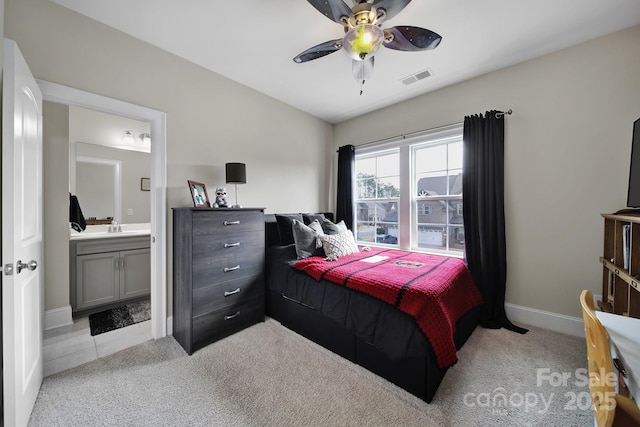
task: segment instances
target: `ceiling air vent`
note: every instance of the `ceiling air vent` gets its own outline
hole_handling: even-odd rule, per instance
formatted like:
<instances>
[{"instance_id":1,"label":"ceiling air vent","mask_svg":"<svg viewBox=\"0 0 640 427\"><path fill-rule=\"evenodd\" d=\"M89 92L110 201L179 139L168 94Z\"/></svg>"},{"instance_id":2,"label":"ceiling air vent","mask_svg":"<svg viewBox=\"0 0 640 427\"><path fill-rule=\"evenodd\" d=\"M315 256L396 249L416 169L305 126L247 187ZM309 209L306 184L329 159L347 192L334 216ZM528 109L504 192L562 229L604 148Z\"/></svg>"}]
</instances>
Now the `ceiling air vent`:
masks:
<instances>
[{"instance_id":1,"label":"ceiling air vent","mask_svg":"<svg viewBox=\"0 0 640 427\"><path fill-rule=\"evenodd\" d=\"M428 68L422 71L421 71L409 76L402 79L401 80L404 85L409 85L416 82L424 79L433 75L433 74L430 68Z\"/></svg>"}]
</instances>

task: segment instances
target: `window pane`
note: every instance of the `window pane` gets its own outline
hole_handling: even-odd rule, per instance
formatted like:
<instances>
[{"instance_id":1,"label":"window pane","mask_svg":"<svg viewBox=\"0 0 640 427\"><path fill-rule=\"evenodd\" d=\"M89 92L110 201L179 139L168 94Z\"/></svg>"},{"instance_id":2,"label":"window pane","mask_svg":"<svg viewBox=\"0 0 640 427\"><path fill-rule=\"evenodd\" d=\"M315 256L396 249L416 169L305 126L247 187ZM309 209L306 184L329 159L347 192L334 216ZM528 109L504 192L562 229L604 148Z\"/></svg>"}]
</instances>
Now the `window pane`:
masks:
<instances>
[{"instance_id":1,"label":"window pane","mask_svg":"<svg viewBox=\"0 0 640 427\"><path fill-rule=\"evenodd\" d=\"M361 199L384 198L396 198L400 196L399 161L399 152L390 152L384 154L362 158L357 158L355 162L356 178L356 198Z\"/></svg>"},{"instance_id":2,"label":"window pane","mask_svg":"<svg viewBox=\"0 0 640 427\"><path fill-rule=\"evenodd\" d=\"M362 174L358 174L356 178L356 198L361 199L376 198L377 186L375 176L371 175Z\"/></svg>"},{"instance_id":3,"label":"window pane","mask_svg":"<svg viewBox=\"0 0 640 427\"><path fill-rule=\"evenodd\" d=\"M432 249L446 251L462 252L464 249L464 235L462 217L462 200L433 199L435 200L425 200L417 202L417 247L423 249Z\"/></svg>"},{"instance_id":4,"label":"window pane","mask_svg":"<svg viewBox=\"0 0 640 427\"><path fill-rule=\"evenodd\" d=\"M442 171L447 169L447 145L439 145L431 147L421 148L415 151L415 170L418 174L426 172Z\"/></svg>"},{"instance_id":5,"label":"window pane","mask_svg":"<svg viewBox=\"0 0 640 427\"><path fill-rule=\"evenodd\" d=\"M376 161L376 157L368 158L360 159L356 160L355 164L355 168L356 176L361 175L368 175L375 176L376 168L375 170Z\"/></svg>"},{"instance_id":6,"label":"window pane","mask_svg":"<svg viewBox=\"0 0 640 427\"><path fill-rule=\"evenodd\" d=\"M447 187L448 183L447 175L446 171L437 172L417 175L417 190L416 195L420 196L424 196L447 195L448 193Z\"/></svg>"},{"instance_id":7,"label":"window pane","mask_svg":"<svg viewBox=\"0 0 640 427\"><path fill-rule=\"evenodd\" d=\"M448 251L461 253L464 253L464 228L462 224L448 227L448 231L449 245Z\"/></svg>"},{"instance_id":8,"label":"window pane","mask_svg":"<svg viewBox=\"0 0 640 427\"><path fill-rule=\"evenodd\" d=\"M398 241L398 210L397 202L379 202L358 202L356 216L356 239L359 241L392 244L397 245Z\"/></svg>"},{"instance_id":9,"label":"window pane","mask_svg":"<svg viewBox=\"0 0 640 427\"><path fill-rule=\"evenodd\" d=\"M462 172L461 168L456 170L449 170L449 193L447 194L454 195L462 195Z\"/></svg>"},{"instance_id":10,"label":"window pane","mask_svg":"<svg viewBox=\"0 0 640 427\"><path fill-rule=\"evenodd\" d=\"M379 177L399 176L399 152L395 152L389 154L377 157L377 168L376 175Z\"/></svg>"},{"instance_id":11,"label":"window pane","mask_svg":"<svg viewBox=\"0 0 640 427\"><path fill-rule=\"evenodd\" d=\"M399 177L387 177L377 180L377 198L396 198L400 196L400 192Z\"/></svg>"},{"instance_id":12,"label":"window pane","mask_svg":"<svg viewBox=\"0 0 640 427\"><path fill-rule=\"evenodd\" d=\"M448 144L449 155L448 156L448 169L462 169L463 155L463 146L462 141Z\"/></svg>"}]
</instances>

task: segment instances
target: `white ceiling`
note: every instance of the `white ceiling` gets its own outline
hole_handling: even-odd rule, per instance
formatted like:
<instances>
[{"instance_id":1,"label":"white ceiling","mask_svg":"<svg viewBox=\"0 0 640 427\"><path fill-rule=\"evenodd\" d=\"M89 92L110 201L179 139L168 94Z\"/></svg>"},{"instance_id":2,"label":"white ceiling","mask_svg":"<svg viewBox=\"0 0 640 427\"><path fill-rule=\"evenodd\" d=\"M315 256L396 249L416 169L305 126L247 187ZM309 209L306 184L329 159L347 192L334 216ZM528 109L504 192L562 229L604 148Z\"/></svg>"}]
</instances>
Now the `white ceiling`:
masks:
<instances>
[{"instance_id":1,"label":"white ceiling","mask_svg":"<svg viewBox=\"0 0 640 427\"><path fill-rule=\"evenodd\" d=\"M292 58L312 46L344 36L342 27L325 17L305 0L52 0L57 3L131 35L332 123L336 123L455 83L632 26L640 24L640 0L414 0L395 17L382 25L384 29L398 24L428 28L444 38L435 50L419 52L401 52L382 48L375 57L375 70L360 96L360 86L352 76L351 61L342 51L302 64L293 63ZM433 76L408 86L402 84L401 79L429 68ZM353 0L345 0L350 7Z\"/></svg>"}]
</instances>

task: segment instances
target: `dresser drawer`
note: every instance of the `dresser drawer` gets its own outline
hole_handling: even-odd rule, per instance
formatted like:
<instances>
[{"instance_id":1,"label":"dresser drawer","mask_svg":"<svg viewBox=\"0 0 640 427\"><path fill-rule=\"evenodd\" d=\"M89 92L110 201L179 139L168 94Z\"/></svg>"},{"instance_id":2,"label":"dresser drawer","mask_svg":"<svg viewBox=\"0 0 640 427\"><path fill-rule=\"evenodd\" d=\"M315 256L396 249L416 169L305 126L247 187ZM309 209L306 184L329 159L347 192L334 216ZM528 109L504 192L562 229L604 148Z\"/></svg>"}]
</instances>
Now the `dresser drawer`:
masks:
<instances>
[{"instance_id":1,"label":"dresser drawer","mask_svg":"<svg viewBox=\"0 0 640 427\"><path fill-rule=\"evenodd\" d=\"M255 212L231 211L220 210L211 215L210 212L194 212L193 219L193 236L212 234L220 235L248 231L258 231L262 232L264 229L264 215L255 215Z\"/></svg>"},{"instance_id":2,"label":"dresser drawer","mask_svg":"<svg viewBox=\"0 0 640 427\"><path fill-rule=\"evenodd\" d=\"M255 254L264 252L264 247L263 234L252 231L247 231L243 232L236 232L219 235L198 235L193 237L193 263L207 262L211 259L220 257L227 258L241 258Z\"/></svg>"},{"instance_id":3,"label":"dresser drawer","mask_svg":"<svg viewBox=\"0 0 640 427\"><path fill-rule=\"evenodd\" d=\"M198 289L194 289L192 298L193 304L193 316L196 317L200 315L226 307L236 305L242 301L246 301L254 299L264 299L264 282L262 274L257 272L254 276L224 283L218 283Z\"/></svg>"},{"instance_id":4,"label":"dresser drawer","mask_svg":"<svg viewBox=\"0 0 640 427\"><path fill-rule=\"evenodd\" d=\"M257 322L264 321L264 303L262 299L254 299L235 305L201 315L193 318L192 339L195 347L199 347L206 343L215 341L224 335L234 332Z\"/></svg>"},{"instance_id":5,"label":"dresser drawer","mask_svg":"<svg viewBox=\"0 0 640 427\"><path fill-rule=\"evenodd\" d=\"M224 283L254 276L263 272L264 268L264 258L262 253L253 253L240 258L218 258L212 259L207 263L193 264L192 286L193 290L212 285L216 283Z\"/></svg>"}]
</instances>

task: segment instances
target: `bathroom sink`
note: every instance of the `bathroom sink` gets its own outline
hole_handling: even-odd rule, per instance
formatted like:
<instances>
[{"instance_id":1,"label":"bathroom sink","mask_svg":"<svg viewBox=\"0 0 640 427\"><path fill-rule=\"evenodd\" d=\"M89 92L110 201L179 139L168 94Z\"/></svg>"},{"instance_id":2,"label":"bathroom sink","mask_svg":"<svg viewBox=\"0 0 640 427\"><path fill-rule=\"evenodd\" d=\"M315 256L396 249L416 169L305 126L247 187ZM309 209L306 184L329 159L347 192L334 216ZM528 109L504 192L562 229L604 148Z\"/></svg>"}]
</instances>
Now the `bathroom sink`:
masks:
<instances>
[{"instance_id":1,"label":"bathroom sink","mask_svg":"<svg viewBox=\"0 0 640 427\"><path fill-rule=\"evenodd\" d=\"M103 238L113 238L129 236L139 236L150 235L150 224L146 223L147 224L124 224L120 225L121 231L115 232L108 232L108 226L104 225L88 226L84 231L80 233L70 228L70 240L79 240Z\"/></svg>"}]
</instances>

